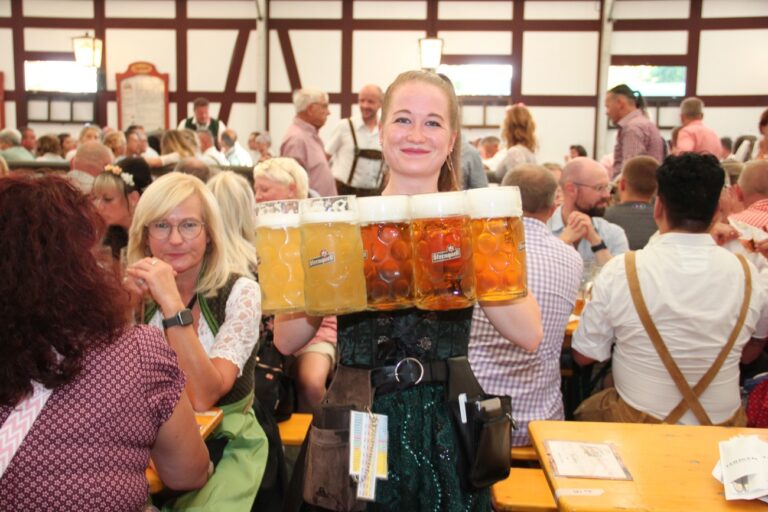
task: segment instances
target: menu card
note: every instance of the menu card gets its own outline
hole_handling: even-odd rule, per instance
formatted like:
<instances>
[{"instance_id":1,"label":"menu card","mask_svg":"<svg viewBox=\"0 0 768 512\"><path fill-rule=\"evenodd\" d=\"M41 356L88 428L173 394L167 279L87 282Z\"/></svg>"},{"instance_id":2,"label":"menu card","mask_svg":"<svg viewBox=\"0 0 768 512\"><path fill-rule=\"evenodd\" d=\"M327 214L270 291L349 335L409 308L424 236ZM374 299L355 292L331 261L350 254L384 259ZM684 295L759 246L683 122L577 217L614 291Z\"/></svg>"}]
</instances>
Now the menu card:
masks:
<instances>
[{"instance_id":1,"label":"menu card","mask_svg":"<svg viewBox=\"0 0 768 512\"><path fill-rule=\"evenodd\" d=\"M719 443L720 458L712 473L717 480L724 484L726 500L751 499L759 499L768 503L768 442L764 441L754 434L749 436L737 436Z\"/></svg>"},{"instance_id":2,"label":"menu card","mask_svg":"<svg viewBox=\"0 0 768 512\"><path fill-rule=\"evenodd\" d=\"M565 477L623 480L632 480L631 475L624 465L616 450L615 446L605 443L592 443L550 440L545 442L550 462L555 476Z\"/></svg>"}]
</instances>

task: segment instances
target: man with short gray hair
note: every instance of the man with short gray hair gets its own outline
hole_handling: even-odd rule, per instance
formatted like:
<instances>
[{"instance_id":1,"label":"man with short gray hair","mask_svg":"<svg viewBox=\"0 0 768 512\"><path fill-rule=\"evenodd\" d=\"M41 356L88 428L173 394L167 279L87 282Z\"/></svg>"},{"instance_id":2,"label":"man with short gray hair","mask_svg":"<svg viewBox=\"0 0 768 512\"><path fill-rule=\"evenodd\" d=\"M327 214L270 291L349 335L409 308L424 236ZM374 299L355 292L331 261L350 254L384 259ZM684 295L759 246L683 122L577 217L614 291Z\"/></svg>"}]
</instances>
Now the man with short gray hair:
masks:
<instances>
[{"instance_id":1,"label":"man with short gray hair","mask_svg":"<svg viewBox=\"0 0 768 512\"><path fill-rule=\"evenodd\" d=\"M110 149L102 143L95 141L89 141L79 145L70 164L71 170L67 173L67 177L85 194L91 193L95 177L104 171L105 166L113 163L114 159L114 155Z\"/></svg>"},{"instance_id":2,"label":"man with short gray hair","mask_svg":"<svg viewBox=\"0 0 768 512\"><path fill-rule=\"evenodd\" d=\"M22 161L34 161L35 157L28 150L21 146L22 134L17 130L8 128L0 131L0 154L7 162Z\"/></svg>"},{"instance_id":3,"label":"man with short gray hair","mask_svg":"<svg viewBox=\"0 0 768 512\"><path fill-rule=\"evenodd\" d=\"M283 139L280 150L281 156L294 158L308 173L310 188L321 196L332 196L337 194L335 181L328 162L323 143L318 134L318 130L324 125L329 114L328 103L328 95L324 92L314 89L303 88L294 92L293 99L296 114Z\"/></svg>"},{"instance_id":4,"label":"man with short gray hair","mask_svg":"<svg viewBox=\"0 0 768 512\"><path fill-rule=\"evenodd\" d=\"M690 97L683 100L680 105L680 118L682 126L677 135L675 148L673 154L678 155L685 152L706 153L719 157L721 150L720 138L712 129L707 127L702 123L704 104L702 100L696 97Z\"/></svg>"},{"instance_id":5,"label":"man with short gray hair","mask_svg":"<svg viewBox=\"0 0 768 512\"><path fill-rule=\"evenodd\" d=\"M206 164L211 165L226 166L231 165L225 155L216 148L212 133L206 129L201 129L196 131L197 136L200 144L200 150L202 154L202 159Z\"/></svg>"}]
</instances>

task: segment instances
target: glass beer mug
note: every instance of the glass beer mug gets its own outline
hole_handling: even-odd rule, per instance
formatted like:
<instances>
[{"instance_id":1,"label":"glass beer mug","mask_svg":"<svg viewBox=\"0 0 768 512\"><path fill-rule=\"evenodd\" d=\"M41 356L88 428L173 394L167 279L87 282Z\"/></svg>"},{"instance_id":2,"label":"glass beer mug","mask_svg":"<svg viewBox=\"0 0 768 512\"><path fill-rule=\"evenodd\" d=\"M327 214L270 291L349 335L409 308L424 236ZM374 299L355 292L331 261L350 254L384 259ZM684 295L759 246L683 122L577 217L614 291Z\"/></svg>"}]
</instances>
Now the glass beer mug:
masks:
<instances>
[{"instance_id":1,"label":"glass beer mug","mask_svg":"<svg viewBox=\"0 0 768 512\"><path fill-rule=\"evenodd\" d=\"M446 310L470 307L475 302L475 281L470 223L466 211L466 200L464 192L445 192L411 196L412 233L412 245L414 253L414 279L415 303L418 308L428 310Z\"/></svg>"},{"instance_id":2,"label":"glass beer mug","mask_svg":"<svg viewBox=\"0 0 768 512\"><path fill-rule=\"evenodd\" d=\"M299 200L277 200L257 204L256 234L256 249L259 260L258 270L260 287L262 292L262 309L265 314L282 313L304 310L304 272L302 267L300 250L299 215Z\"/></svg>"},{"instance_id":3,"label":"glass beer mug","mask_svg":"<svg viewBox=\"0 0 768 512\"><path fill-rule=\"evenodd\" d=\"M357 200L364 253L364 266L366 281L368 308L376 310L392 310L413 306L413 269L410 226L410 208L408 196L398 195L396 196L364 197Z\"/></svg>"},{"instance_id":4,"label":"glass beer mug","mask_svg":"<svg viewBox=\"0 0 768 512\"><path fill-rule=\"evenodd\" d=\"M467 195L471 220L477 300L490 302L505 301L523 297L527 294L524 229L522 219L522 203L518 187L493 187L468 190Z\"/></svg>"},{"instance_id":5,"label":"glass beer mug","mask_svg":"<svg viewBox=\"0 0 768 512\"><path fill-rule=\"evenodd\" d=\"M305 309L309 315L318 316L334 315L364 310L367 304L365 277L363 269L363 251L358 222L358 214L355 196L335 196L305 199L300 202L301 253L305 279L304 287Z\"/></svg>"}]
</instances>

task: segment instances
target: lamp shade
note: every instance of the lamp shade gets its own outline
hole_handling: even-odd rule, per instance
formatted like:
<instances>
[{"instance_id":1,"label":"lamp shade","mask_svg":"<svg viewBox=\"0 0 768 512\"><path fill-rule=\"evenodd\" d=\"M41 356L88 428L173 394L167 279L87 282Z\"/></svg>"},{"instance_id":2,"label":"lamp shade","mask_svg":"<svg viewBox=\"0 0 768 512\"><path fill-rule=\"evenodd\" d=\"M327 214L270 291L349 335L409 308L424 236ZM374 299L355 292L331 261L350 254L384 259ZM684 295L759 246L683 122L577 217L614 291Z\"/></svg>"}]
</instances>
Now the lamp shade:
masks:
<instances>
[{"instance_id":1,"label":"lamp shade","mask_svg":"<svg viewBox=\"0 0 768 512\"><path fill-rule=\"evenodd\" d=\"M441 62L443 46L443 40L439 38L419 38L421 68L424 69L434 70L438 68Z\"/></svg>"},{"instance_id":2,"label":"lamp shade","mask_svg":"<svg viewBox=\"0 0 768 512\"><path fill-rule=\"evenodd\" d=\"M103 43L101 39L93 37L87 33L83 36L72 38L74 55L77 63L86 66L99 68L101 64Z\"/></svg>"}]
</instances>

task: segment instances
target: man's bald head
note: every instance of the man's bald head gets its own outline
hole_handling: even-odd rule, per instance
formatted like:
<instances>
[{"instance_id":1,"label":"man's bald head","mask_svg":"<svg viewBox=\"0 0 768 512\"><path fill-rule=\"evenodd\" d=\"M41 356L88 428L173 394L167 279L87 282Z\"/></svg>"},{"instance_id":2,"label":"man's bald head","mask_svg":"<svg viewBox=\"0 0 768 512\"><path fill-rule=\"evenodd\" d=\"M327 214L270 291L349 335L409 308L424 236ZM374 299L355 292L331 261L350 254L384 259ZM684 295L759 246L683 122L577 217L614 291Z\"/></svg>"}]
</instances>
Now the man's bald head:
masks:
<instances>
[{"instance_id":1,"label":"man's bald head","mask_svg":"<svg viewBox=\"0 0 768 512\"><path fill-rule=\"evenodd\" d=\"M582 182L588 179L596 179L604 177L608 178L607 170L598 162L590 158L584 157L578 157L570 160L563 169L562 183L577 182Z\"/></svg>"},{"instance_id":2,"label":"man's bald head","mask_svg":"<svg viewBox=\"0 0 768 512\"><path fill-rule=\"evenodd\" d=\"M759 200L768 199L768 160L753 160L746 163L739 177L738 184L742 194L744 203L746 207Z\"/></svg>"},{"instance_id":3,"label":"man's bald head","mask_svg":"<svg viewBox=\"0 0 768 512\"><path fill-rule=\"evenodd\" d=\"M376 121L378 113L382 104L383 93L380 87L374 84L367 84L361 88L358 94L358 103L363 121L367 124Z\"/></svg>"},{"instance_id":4,"label":"man's bald head","mask_svg":"<svg viewBox=\"0 0 768 512\"><path fill-rule=\"evenodd\" d=\"M85 172L95 177L103 171L105 166L113 163L114 159L114 155L108 147L97 141L89 141L79 145L75 155L71 162L71 169Z\"/></svg>"},{"instance_id":5,"label":"man's bald head","mask_svg":"<svg viewBox=\"0 0 768 512\"><path fill-rule=\"evenodd\" d=\"M564 167L561 181L563 192L563 208L566 213L576 210L591 216L602 216L609 203L610 195L610 182L608 171L598 161L585 157L577 157L569 161Z\"/></svg>"}]
</instances>

